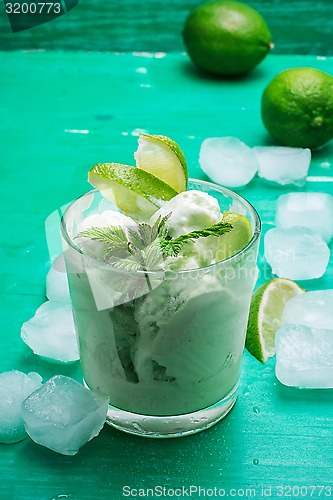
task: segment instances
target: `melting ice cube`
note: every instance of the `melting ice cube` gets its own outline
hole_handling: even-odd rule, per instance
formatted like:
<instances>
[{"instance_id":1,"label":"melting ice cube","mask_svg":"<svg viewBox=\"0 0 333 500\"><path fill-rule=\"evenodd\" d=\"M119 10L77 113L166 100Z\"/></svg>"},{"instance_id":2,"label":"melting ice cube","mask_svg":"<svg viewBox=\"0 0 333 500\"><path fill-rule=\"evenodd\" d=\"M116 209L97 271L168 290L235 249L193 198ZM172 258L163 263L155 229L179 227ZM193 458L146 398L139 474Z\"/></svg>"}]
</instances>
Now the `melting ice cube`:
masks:
<instances>
[{"instance_id":1,"label":"melting ice cube","mask_svg":"<svg viewBox=\"0 0 333 500\"><path fill-rule=\"evenodd\" d=\"M269 181L283 185L293 184L299 186L304 185L311 161L311 153L310 149L283 147L254 147L253 150L259 164L258 176Z\"/></svg>"},{"instance_id":2,"label":"melting ice cube","mask_svg":"<svg viewBox=\"0 0 333 500\"><path fill-rule=\"evenodd\" d=\"M65 264L64 259L64 255L62 254L56 258L51 267L47 275L46 280L46 295L49 300L62 301L70 301L68 282Z\"/></svg>"},{"instance_id":3,"label":"melting ice cube","mask_svg":"<svg viewBox=\"0 0 333 500\"><path fill-rule=\"evenodd\" d=\"M59 453L66 455L73 455L77 453L80 447L99 434L105 422L108 408L108 397L88 390L83 385L68 377L58 375L53 377L44 384L42 388L36 391L25 400L22 406L22 413L26 430L30 437L37 443Z\"/></svg>"},{"instance_id":4,"label":"melting ice cube","mask_svg":"<svg viewBox=\"0 0 333 500\"><path fill-rule=\"evenodd\" d=\"M288 229L281 229L277 228L271 229L266 233L264 241L265 253L265 257L267 261L272 268L273 273L280 277L296 280L307 280L321 277L325 273L330 257L330 251L327 245L319 234L308 228L295 227Z\"/></svg>"},{"instance_id":5,"label":"melting ice cube","mask_svg":"<svg viewBox=\"0 0 333 500\"><path fill-rule=\"evenodd\" d=\"M327 193L305 192L290 193L280 196L277 201L276 224L279 228L286 229L296 226L306 227L318 232L326 242L331 241L333 234L333 197Z\"/></svg>"},{"instance_id":6,"label":"melting ice cube","mask_svg":"<svg viewBox=\"0 0 333 500\"><path fill-rule=\"evenodd\" d=\"M303 325L287 324L277 331L275 339L276 353L276 375L282 384L289 386L296 386L306 388L333 388L333 330L316 329L307 327Z\"/></svg>"},{"instance_id":7,"label":"melting ice cube","mask_svg":"<svg viewBox=\"0 0 333 500\"><path fill-rule=\"evenodd\" d=\"M15 443L20 441L26 437L25 429L21 411L21 406L24 399L37 389L41 387L42 383L42 378L36 373L32 372L27 375L19 371L14 370L0 374L0 443Z\"/></svg>"},{"instance_id":8,"label":"melting ice cube","mask_svg":"<svg viewBox=\"0 0 333 500\"><path fill-rule=\"evenodd\" d=\"M71 363L79 359L79 355L76 335L72 310L69 302L48 301L38 308L34 317L22 324L21 335L24 342L38 355L48 359L50 361L64 363Z\"/></svg>"},{"instance_id":9,"label":"melting ice cube","mask_svg":"<svg viewBox=\"0 0 333 500\"><path fill-rule=\"evenodd\" d=\"M252 149L240 140L234 137L217 137L213 138L208 138L204 140L201 146L199 157L199 163L202 169L210 179L217 183L227 187L240 187L249 183L257 172L258 168L256 157Z\"/></svg>"},{"instance_id":10,"label":"melting ice cube","mask_svg":"<svg viewBox=\"0 0 333 500\"><path fill-rule=\"evenodd\" d=\"M288 301L283 311L281 322L282 325L289 324L301 324L311 328L315 328L333 330L333 289L327 290L310 291L294 297Z\"/></svg>"}]
</instances>

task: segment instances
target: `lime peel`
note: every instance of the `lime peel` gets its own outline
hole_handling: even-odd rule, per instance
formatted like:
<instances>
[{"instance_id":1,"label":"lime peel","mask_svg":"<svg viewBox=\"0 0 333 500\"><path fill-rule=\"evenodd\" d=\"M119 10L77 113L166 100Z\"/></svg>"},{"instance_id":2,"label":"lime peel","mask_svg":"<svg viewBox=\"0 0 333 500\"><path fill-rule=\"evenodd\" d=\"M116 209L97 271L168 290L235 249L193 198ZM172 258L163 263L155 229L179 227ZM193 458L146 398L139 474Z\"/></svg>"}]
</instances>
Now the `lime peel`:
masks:
<instances>
[{"instance_id":1,"label":"lime peel","mask_svg":"<svg viewBox=\"0 0 333 500\"><path fill-rule=\"evenodd\" d=\"M268 53L273 47L272 38L269 28L260 13L245 3L232 0L211 0L195 7L189 14L185 22L183 30L183 37L187 52L193 63L201 69L208 72L220 75L238 75L246 73L254 68Z\"/></svg>"},{"instance_id":2,"label":"lime peel","mask_svg":"<svg viewBox=\"0 0 333 500\"><path fill-rule=\"evenodd\" d=\"M134 155L136 162L138 168L151 174L168 184L179 193L187 189L188 173L187 163L183 152L177 143L168 137L161 135L155 135L143 133L139 137L139 145L137 150Z\"/></svg>"},{"instance_id":3,"label":"lime peel","mask_svg":"<svg viewBox=\"0 0 333 500\"><path fill-rule=\"evenodd\" d=\"M274 139L280 144L285 146L315 149L325 144L333 138L333 77L329 74L316 68L306 67L285 69L274 77L263 91L261 103L261 114L264 126Z\"/></svg>"},{"instance_id":4,"label":"lime peel","mask_svg":"<svg viewBox=\"0 0 333 500\"><path fill-rule=\"evenodd\" d=\"M88 181L96 188L100 190L104 197L116 204L124 213L134 218L147 219L161 206L162 202L167 201L177 195L177 192L170 186L161 180L147 172L132 166L115 163L104 163L102 164L97 164L88 172Z\"/></svg>"}]
</instances>

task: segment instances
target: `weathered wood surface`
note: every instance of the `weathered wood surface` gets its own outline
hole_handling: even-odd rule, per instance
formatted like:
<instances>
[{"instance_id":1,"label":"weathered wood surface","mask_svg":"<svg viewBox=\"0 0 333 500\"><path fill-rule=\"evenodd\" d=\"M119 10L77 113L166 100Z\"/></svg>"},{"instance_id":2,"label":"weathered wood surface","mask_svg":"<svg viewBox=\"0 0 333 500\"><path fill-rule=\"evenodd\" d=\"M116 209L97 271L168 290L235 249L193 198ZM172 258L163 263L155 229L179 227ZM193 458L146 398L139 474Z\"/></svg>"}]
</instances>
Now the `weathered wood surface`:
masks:
<instances>
[{"instance_id":1,"label":"weathered wood surface","mask_svg":"<svg viewBox=\"0 0 333 500\"><path fill-rule=\"evenodd\" d=\"M195 72L185 56L174 54L163 57L52 52L48 53L28 53L10 52L1 54L2 68L1 118L0 125L1 212L0 283L1 287L0 328L1 333L0 372L15 369L38 372L46 379L59 372L81 379L77 364L66 369L40 361L20 339L20 327L45 299L45 278L49 264L43 223L49 213L89 189L86 179L87 169L96 162L105 161L133 162L137 128L169 135L179 142L188 158L191 176L204 178L197 161L201 141L208 136L236 135L252 146L270 143L260 119L259 104L262 88L276 73L288 67L310 65L329 72L333 72L333 59L321 60L314 57L271 56L246 79L225 82L213 79L204 79ZM287 485L308 487L305 498L328 498L333 485L332 406L332 391L300 391L283 388L274 376L274 358L263 366L246 352L238 402L226 419L206 432L187 438L161 441L132 437L107 427L74 457L62 457L27 440L15 445L0 445L0 498L4 500L47 500L65 498L72 500L123 499L123 486L142 488L195 486L240 491L236 498L262 497L262 487L273 498L292 497ZM277 197L289 190L267 185L255 178L241 193L253 203L262 217L264 232L272 226ZM305 190L333 193L333 145L314 154ZM333 259L324 278L304 284L309 288L333 288ZM272 276L264 262L261 248L260 283ZM191 498L210 498L201 494Z\"/></svg>"},{"instance_id":2,"label":"weathered wood surface","mask_svg":"<svg viewBox=\"0 0 333 500\"><path fill-rule=\"evenodd\" d=\"M0 4L0 50L27 49L123 51L176 51L183 50L181 32L184 21L190 9L202 2L195 0L172 0L165 2L154 0L139 2L132 0L80 0L79 4L67 14L53 21L30 30L12 34L4 9L3 3ZM266 19L272 31L276 53L333 55L333 4L331 0L261 0L243 1L258 9Z\"/></svg>"}]
</instances>

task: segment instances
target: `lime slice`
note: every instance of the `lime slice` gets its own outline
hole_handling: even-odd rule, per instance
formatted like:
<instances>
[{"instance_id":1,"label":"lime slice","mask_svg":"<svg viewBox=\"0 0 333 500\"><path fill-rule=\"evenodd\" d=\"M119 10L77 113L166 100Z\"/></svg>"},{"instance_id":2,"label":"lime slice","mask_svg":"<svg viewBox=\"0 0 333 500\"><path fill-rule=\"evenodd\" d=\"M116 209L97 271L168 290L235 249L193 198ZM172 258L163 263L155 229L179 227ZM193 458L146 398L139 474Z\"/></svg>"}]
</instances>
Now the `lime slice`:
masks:
<instances>
[{"instance_id":1,"label":"lime slice","mask_svg":"<svg viewBox=\"0 0 333 500\"><path fill-rule=\"evenodd\" d=\"M260 361L264 363L275 354L275 337L276 331L281 327L281 319L284 307L289 300L295 296L305 292L306 291L293 281L283 278L276 278L264 284L255 291L252 298L250 309L246 340L246 347L250 353Z\"/></svg>"},{"instance_id":2,"label":"lime slice","mask_svg":"<svg viewBox=\"0 0 333 500\"><path fill-rule=\"evenodd\" d=\"M222 220L231 224L234 227L228 232L218 238L218 244L216 254L216 261L222 261L234 255L246 246L252 237L252 230L250 222L246 217L236 213L230 212L224 212Z\"/></svg>"},{"instance_id":3,"label":"lime slice","mask_svg":"<svg viewBox=\"0 0 333 500\"><path fill-rule=\"evenodd\" d=\"M134 155L137 167L152 174L166 183L177 191L177 193L185 191L187 187L188 173L187 165L185 157L181 149L178 144L166 136L158 135L141 134L139 138L139 143L138 148Z\"/></svg>"},{"instance_id":4,"label":"lime slice","mask_svg":"<svg viewBox=\"0 0 333 500\"><path fill-rule=\"evenodd\" d=\"M88 181L101 192L103 196L117 205L121 211L135 219L146 220L161 206L162 202L168 201L178 193L171 187L159 179L147 172L131 166L114 163L104 163L95 165L88 173Z\"/></svg>"}]
</instances>

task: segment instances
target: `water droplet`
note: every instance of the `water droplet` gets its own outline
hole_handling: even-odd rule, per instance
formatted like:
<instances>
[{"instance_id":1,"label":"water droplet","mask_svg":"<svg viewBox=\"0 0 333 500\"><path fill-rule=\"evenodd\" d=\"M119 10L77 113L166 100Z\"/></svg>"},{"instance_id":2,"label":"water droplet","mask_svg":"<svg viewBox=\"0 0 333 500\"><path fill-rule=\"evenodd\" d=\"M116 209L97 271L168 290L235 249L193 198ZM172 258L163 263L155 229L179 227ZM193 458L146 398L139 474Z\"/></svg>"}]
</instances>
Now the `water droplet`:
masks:
<instances>
[{"instance_id":1,"label":"water droplet","mask_svg":"<svg viewBox=\"0 0 333 500\"><path fill-rule=\"evenodd\" d=\"M260 408L258 406L254 406L253 408L253 412L258 413L260 413Z\"/></svg>"},{"instance_id":2,"label":"water droplet","mask_svg":"<svg viewBox=\"0 0 333 500\"><path fill-rule=\"evenodd\" d=\"M133 421L132 424L135 429L141 432L142 432L142 430L139 424L137 423L139 422Z\"/></svg>"},{"instance_id":3,"label":"water droplet","mask_svg":"<svg viewBox=\"0 0 333 500\"><path fill-rule=\"evenodd\" d=\"M258 465L260 463L259 459L255 458L253 460L253 464L256 465Z\"/></svg>"},{"instance_id":4,"label":"water droplet","mask_svg":"<svg viewBox=\"0 0 333 500\"><path fill-rule=\"evenodd\" d=\"M90 131L87 129L64 129L64 132L74 134L85 134L83 135L89 134Z\"/></svg>"}]
</instances>

